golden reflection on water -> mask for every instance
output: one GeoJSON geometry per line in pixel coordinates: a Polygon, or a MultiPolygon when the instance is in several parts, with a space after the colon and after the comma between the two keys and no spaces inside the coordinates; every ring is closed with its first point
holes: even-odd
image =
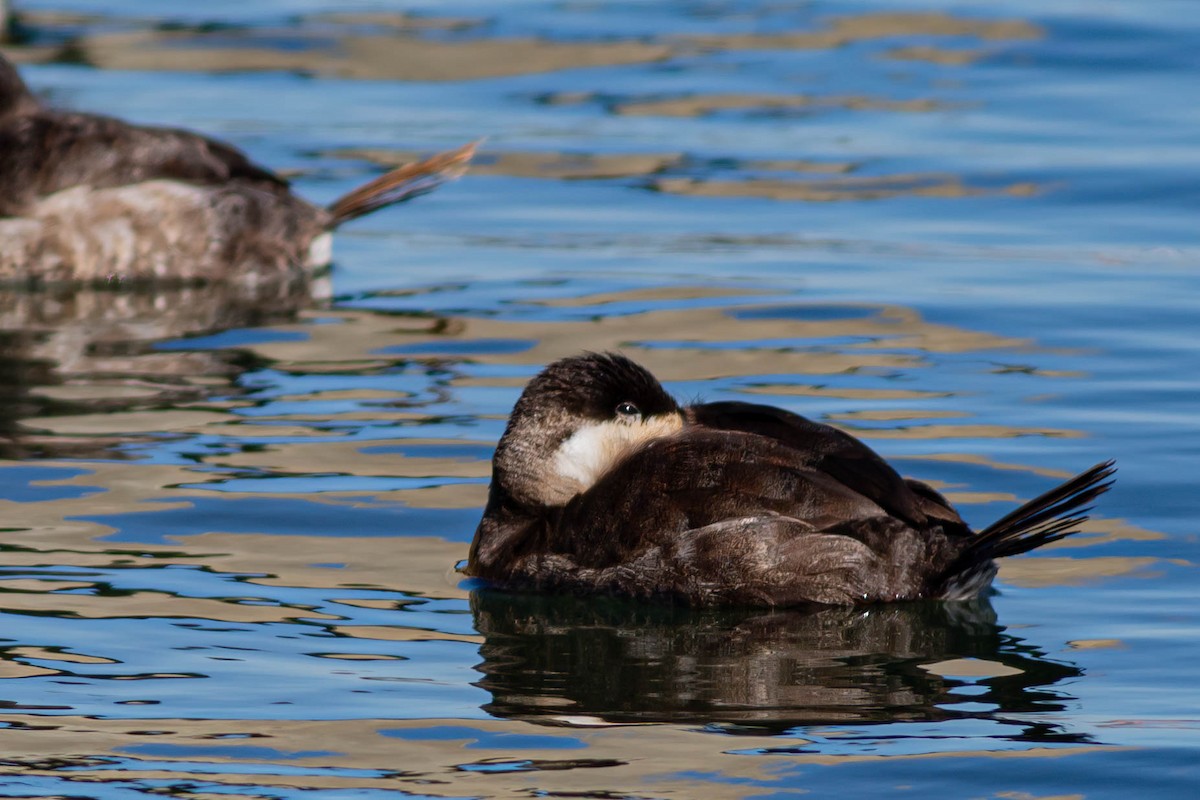
{"type": "Polygon", "coordinates": [[[848,177],[807,181],[762,179],[720,180],[693,178],[664,178],[653,181],[652,188],[666,193],[706,197],[757,197],[788,201],[823,202],[877,200],[904,196],[943,198],[962,198],[991,193],[1024,196],[1038,192],[1036,184],[1025,182],[1015,183],[993,189],[969,185],[956,175],[922,174],[898,174],[876,177],[848,177]]]}
{"type": "Polygon", "coordinates": [[[931,99],[899,100],[861,96],[719,94],[715,95],[696,95],[660,100],[637,100],[615,104],[615,111],[621,115],[642,116],[698,117],[724,111],[794,111],[831,108],[904,112],[928,112],[945,109],[947,105],[931,99]]]}
{"type": "MultiPolygon", "coordinates": [[[[472,168],[472,176],[506,176],[566,180],[625,178],[653,175],[683,165],[685,156],[681,153],[605,154],[546,152],[509,152],[485,152],[472,168]]],[[[402,159],[409,150],[374,148],[343,148],[329,154],[343,158],[366,160],[384,166],[405,163],[402,159]]]]}
{"type": "MultiPolygon", "coordinates": [[[[85,782],[92,774],[85,768],[101,757],[149,744],[204,749],[204,754],[186,761],[233,768],[227,773],[194,772],[191,777],[238,788],[248,784],[275,789],[402,789],[425,796],[479,796],[525,800],[535,791],[563,796],[592,796],[606,787],[623,796],[630,786],[653,786],[656,795],[742,799],[747,789],[742,780],[762,781],[768,791],[782,770],[795,766],[835,765],[891,759],[986,758],[1024,759],[1031,758],[1064,759],[1061,769],[1086,769],[1088,762],[1075,759],[1099,751],[1093,747],[1033,747],[1018,752],[972,751],[913,756],[823,755],[813,753],[763,754],[751,758],[721,749],[692,729],[670,725],[572,728],[568,737],[586,746],[578,749],[497,747],[486,744],[488,733],[546,737],[549,729],[519,720],[422,720],[418,722],[379,720],[328,722],[166,720],[136,721],[62,717],[49,721],[36,715],[11,715],[9,719],[31,727],[0,730],[0,748],[25,755],[0,764],[0,775],[79,775],[85,782]],[[316,742],[332,753],[288,759],[286,768],[266,769],[250,778],[234,766],[247,763],[237,751],[240,742],[224,742],[222,738],[241,733],[255,736],[250,742],[288,753],[312,752],[316,742]],[[414,732],[439,725],[465,729],[462,740],[423,740],[380,735],[380,731],[414,732]],[[488,771],[464,769],[468,764],[533,762],[528,771],[488,771]],[[352,776],[322,773],[320,768],[380,770],[382,775],[352,776]],[[212,755],[213,748],[229,746],[230,756],[212,755]],[[314,770],[306,775],[287,774],[299,768],[314,770]],[[695,775],[696,764],[704,764],[705,775],[695,775]],[[478,731],[481,741],[473,741],[469,731],[478,731]]],[[[123,781],[177,780],[190,774],[185,763],[167,770],[138,767],[136,761],[125,765],[119,774],[123,781]]],[[[747,734],[737,738],[738,749],[777,747],[779,739],[747,734]]]]}
{"type": "MultiPolygon", "coordinates": [[[[1042,38],[1041,28],[1024,20],[978,19],[943,13],[869,13],[816,18],[807,29],[772,33],[660,34],[643,38],[559,41],[536,37],[486,36],[486,20],[377,13],[310,14],[283,28],[217,29],[155,26],[148,19],[113,30],[98,28],[71,37],[67,53],[48,47],[5,50],[18,61],[49,60],[65,57],[113,70],[255,71],[275,70],[332,75],[345,78],[420,81],[463,81],[592,67],[648,64],[705,53],[756,50],[830,50],[857,43],[891,43],[905,37],[973,39],[979,46],[950,49],[933,44],[892,46],[881,53],[891,59],[931,61],[945,66],[964,66],[990,54],[1002,45],[1042,38]]],[[[723,158],[720,173],[699,175],[684,153],[498,152],[486,154],[473,166],[473,174],[530,177],[553,180],[634,179],[656,192],[705,198],[762,198],[791,202],[875,201],[899,197],[959,199],[989,195],[1030,196],[1042,189],[1029,181],[1001,183],[957,174],[903,172],[877,175],[854,175],[859,163],[800,159],[764,161],[723,158]]],[[[883,113],[925,113],[947,109],[947,104],[930,97],[740,93],[602,97],[590,92],[556,92],[541,98],[548,105],[599,103],[608,113],[624,116],[698,117],[719,113],[791,114],[843,110],[883,113]]],[[[409,160],[409,152],[349,147],[333,154],[392,166],[409,160]]],[[[80,19],[30,14],[28,23],[50,28],[80,25],[80,19]]]]}
{"type": "MultiPolygon", "coordinates": [[[[371,13],[362,15],[342,13],[302,17],[297,26],[276,29],[226,30],[145,28],[88,34],[71,40],[72,56],[105,69],[124,70],[165,69],[213,72],[263,70],[313,72],[353,78],[434,81],[452,81],[538,73],[586,67],[652,63],[700,52],[770,49],[834,49],[858,42],[885,41],[898,37],[968,37],[981,41],[978,48],[943,51],[931,45],[918,50],[892,48],[891,57],[940,59],[940,63],[965,64],[988,53],[995,43],[1038,39],[1044,34],[1038,26],[1022,20],[980,20],[940,13],[868,13],[817,20],[811,29],[777,33],[665,34],[639,39],[564,42],[535,37],[488,37],[478,35],[479,21],[462,18],[425,18],[402,14],[371,13]],[[291,39],[296,46],[282,49],[277,42],[291,39]]],[[[27,15],[28,23],[48,28],[96,20],[49,15],[27,15]]],[[[23,60],[52,59],[61,55],[54,47],[43,47],[26,52],[23,60]]]]}
{"type": "Polygon", "coordinates": [[[735,314],[763,307],[749,305],[718,308],[664,309],[551,323],[487,317],[461,317],[449,321],[430,315],[418,331],[417,320],[407,320],[405,329],[396,331],[396,321],[385,316],[353,311],[321,312],[324,319],[336,318],[343,324],[308,327],[301,323],[279,329],[310,334],[304,341],[273,341],[254,346],[257,354],[285,366],[330,362],[329,354],[336,354],[336,363],[375,364],[380,351],[419,353],[422,345],[445,340],[479,341],[520,339],[530,347],[516,353],[464,352],[474,363],[538,365],[581,351],[621,349],[667,381],[696,380],[773,374],[832,375],[872,369],[919,368],[922,352],[953,353],[1026,346],[1026,341],[926,322],[915,311],[892,306],[845,306],[847,319],[822,320],[746,318],[735,314]],[[820,340],[843,338],[863,339],[864,343],[827,347],[820,340]],[[719,342],[742,343],[741,348],[715,349],[706,345],[719,342]],[[790,346],[755,343],[791,339],[790,346]],[[805,339],[818,340],[806,347],[805,339]]]}
{"type": "MultiPolygon", "coordinates": [[[[817,202],[879,200],[903,196],[951,199],[997,194],[1019,197],[1029,196],[1041,191],[1037,184],[1025,181],[995,186],[974,185],[958,175],[937,173],[908,173],[874,176],[851,175],[860,166],[853,162],[798,160],[721,159],[726,169],[783,173],[783,177],[725,178],[669,175],[696,165],[682,154],[664,153],[606,154],[510,151],[483,154],[471,169],[475,176],[495,175],[565,180],[629,178],[643,178],[648,188],[665,193],[713,198],[758,197],[784,201],[817,202]],[[795,177],[785,173],[816,174],[822,177],[795,177]]],[[[376,148],[345,148],[329,153],[336,157],[367,160],[391,168],[413,160],[413,151],[376,148]]],[[[670,102],[672,108],[704,100],[690,99],[670,102]]],[[[643,116],[653,113],[658,103],[648,106],[643,116]]],[[[745,98],[748,103],[761,105],[761,99],[745,98]]],[[[783,107],[767,102],[766,107],[783,107]]]]}

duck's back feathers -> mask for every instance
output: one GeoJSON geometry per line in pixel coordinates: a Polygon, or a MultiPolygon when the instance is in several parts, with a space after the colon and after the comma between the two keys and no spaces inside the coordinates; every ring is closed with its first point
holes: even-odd
{"type": "Polygon", "coordinates": [[[819,423],[777,407],[739,402],[721,402],[691,406],[686,411],[694,424],[712,429],[744,432],[771,439],[790,449],[797,462],[814,468],[875,503],[889,514],[917,526],[923,526],[932,520],[955,525],[965,525],[959,515],[936,491],[926,485],[904,479],[874,451],[859,440],[831,426],[819,423]]]}
{"type": "Polygon", "coordinates": [[[184,130],[138,126],[103,116],[40,108],[0,120],[0,151],[12,155],[0,161],[0,186],[10,187],[0,198],[0,217],[26,214],[34,202],[62,190],[78,186],[101,189],[130,185],[157,179],[176,180],[197,185],[218,186],[238,179],[265,191],[285,193],[288,182],[249,160],[240,149],[184,130]]]}
{"type": "Polygon", "coordinates": [[[581,563],[601,563],[647,540],[669,541],[676,533],[744,517],[770,514],[805,520],[808,530],[820,530],[841,520],[870,518],[884,514],[881,508],[869,499],[807,465],[796,462],[790,449],[755,434],[688,428],[675,435],[650,442],[601,477],[591,489],[573,499],[563,510],[560,525],[573,533],[564,544],[581,563]]]}

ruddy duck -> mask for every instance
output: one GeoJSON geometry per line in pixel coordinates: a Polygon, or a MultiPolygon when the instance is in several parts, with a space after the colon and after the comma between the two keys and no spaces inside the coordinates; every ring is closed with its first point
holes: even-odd
{"type": "Polygon", "coordinates": [[[190,283],[229,280],[252,282],[300,276],[331,261],[331,231],[349,220],[427,192],[464,172],[476,146],[469,145],[396,169],[353,190],[323,209],[293,194],[285,180],[251,161],[235,147],[188,131],[135,125],[110,117],[50,109],[33,96],[12,64],[0,56],[0,283],[107,283],[131,281],[190,283]]]}
{"type": "Polygon", "coordinates": [[[738,402],[718,402],[681,407],[648,371],[619,354],[586,354],[554,362],[528,383],[496,448],[488,502],[472,543],[466,573],[505,588],[670,597],[696,606],[735,605],[861,604],[926,598],[955,600],[974,598],[989,585],[996,571],[994,559],[1019,554],[1070,535],[1084,519],[1085,506],[1110,487],[1114,462],[1099,464],[1025,504],[979,532],[973,532],[944,497],[926,484],[902,477],[864,443],[839,430],[775,407],[738,402]]]}

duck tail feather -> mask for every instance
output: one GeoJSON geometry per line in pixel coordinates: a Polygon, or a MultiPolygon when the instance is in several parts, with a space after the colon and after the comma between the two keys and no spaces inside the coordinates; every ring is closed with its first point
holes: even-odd
{"type": "Polygon", "coordinates": [[[386,206],[406,201],[434,190],[444,183],[457,178],[464,174],[480,142],[476,141],[453,150],[441,152],[423,160],[401,166],[352,190],[335,201],[326,208],[330,218],[328,229],[332,231],[347,221],[363,216],[386,206]]]}
{"type": "Polygon", "coordinates": [[[943,599],[959,599],[976,596],[990,581],[996,570],[994,559],[1021,554],[1076,533],[1080,525],[1087,521],[1092,502],[1111,487],[1116,470],[1114,461],[1110,460],[1096,465],[1024,504],[976,534],[942,574],[938,583],[941,587],[935,595],[943,599]]]}
{"type": "Polygon", "coordinates": [[[1112,477],[1116,471],[1115,462],[1110,460],[1096,465],[1024,504],[979,532],[972,541],[970,550],[992,559],[1020,554],[1070,535],[1087,519],[1093,501],[1113,485],[1112,477]]]}

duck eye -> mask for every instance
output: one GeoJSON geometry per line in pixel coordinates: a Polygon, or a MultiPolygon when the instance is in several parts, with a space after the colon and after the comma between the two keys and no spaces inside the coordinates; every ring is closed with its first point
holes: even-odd
{"type": "Polygon", "coordinates": [[[636,405],[631,402],[625,401],[618,404],[615,410],[617,415],[623,417],[640,416],[640,411],[636,405]]]}

